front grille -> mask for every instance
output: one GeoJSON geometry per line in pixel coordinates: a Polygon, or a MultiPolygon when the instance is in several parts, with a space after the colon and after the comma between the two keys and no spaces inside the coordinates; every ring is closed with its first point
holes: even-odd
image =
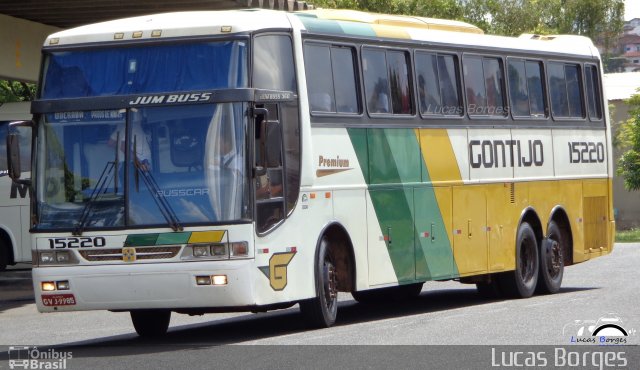
{"type": "MultiPolygon", "coordinates": [[[[166,247],[135,247],[136,255],[136,260],[144,260],[167,259],[173,258],[180,252],[181,248],[180,246],[170,246],[166,247]]],[[[117,249],[96,249],[80,251],[80,255],[86,260],[90,262],[111,261],[122,261],[123,257],[122,248],[117,249]]]]}

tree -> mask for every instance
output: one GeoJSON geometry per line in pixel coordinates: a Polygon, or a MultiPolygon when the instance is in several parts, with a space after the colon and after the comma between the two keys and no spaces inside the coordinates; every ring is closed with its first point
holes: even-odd
{"type": "Polygon", "coordinates": [[[626,189],[631,191],[636,190],[640,190],[640,93],[634,95],[626,101],[630,108],[629,112],[630,118],[619,127],[617,135],[617,140],[619,147],[624,151],[618,161],[617,174],[623,178],[626,189]]]}
{"type": "Polygon", "coordinates": [[[34,84],[22,82],[6,80],[0,80],[0,103],[11,102],[24,101],[28,101],[32,100],[35,96],[36,88],[34,84]]]}

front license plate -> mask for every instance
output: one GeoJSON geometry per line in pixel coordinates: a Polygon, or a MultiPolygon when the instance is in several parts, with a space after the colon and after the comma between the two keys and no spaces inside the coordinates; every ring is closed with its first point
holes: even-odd
{"type": "Polygon", "coordinates": [[[42,295],[42,301],[44,306],[67,306],[76,304],[75,298],[73,294],[59,294],[55,295],[42,295]]]}

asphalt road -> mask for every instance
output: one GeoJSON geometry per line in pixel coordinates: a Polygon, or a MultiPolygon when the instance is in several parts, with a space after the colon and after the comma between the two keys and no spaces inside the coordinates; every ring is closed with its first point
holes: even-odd
{"type": "MultiPolygon", "coordinates": [[[[351,345],[569,345],[584,321],[594,323],[602,317],[613,318],[630,333],[627,344],[640,344],[640,268],[640,244],[617,244],[611,255],[566,268],[562,289],[558,294],[517,300],[487,300],[480,297],[473,286],[450,282],[431,282],[426,284],[419,298],[415,301],[372,306],[359,304],[346,294],[341,296],[338,321],[335,327],[319,330],[306,330],[297,308],[258,314],[213,314],[197,317],[173,314],[168,336],[155,340],[142,340],[135,335],[127,313],[93,312],[39,314],[31,300],[25,299],[9,287],[17,285],[24,288],[22,294],[28,296],[28,271],[13,270],[0,275],[0,355],[10,346],[38,346],[39,350],[71,351],[75,356],[66,363],[67,368],[82,368],[90,363],[92,368],[134,368],[183,367],[187,364],[205,368],[235,362],[240,358],[251,367],[267,367],[288,354],[290,367],[324,368],[341,358],[356,362],[364,367],[385,367],[384,356],[372,356],[365,347],[359,348],[351,345]],[[340,347],[276,347],[270,345],[332,345],[340,347]],[[230,345],[268,345],[266,346],[219,346],[230,345]]],[[[415,347],[394,347],[397,356],[407,356],[402,351],[415,351],[415,347]]],[[[0,369],[7,368],[7,357],[0,356],[0,369]]],[[[464,351],[458,351],[455,356],[464,358],[464,351]]]]}

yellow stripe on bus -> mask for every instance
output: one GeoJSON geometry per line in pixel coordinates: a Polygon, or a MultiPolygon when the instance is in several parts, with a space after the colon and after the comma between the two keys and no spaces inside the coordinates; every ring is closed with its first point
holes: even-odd
{"type": "Polygon", "coordinates": [[[371,24],[371,26],[378,37],[392,38],[405,39],[411,39],[410,35],[403,29],[391,26],[381,25],[375,24],[371,24]]]}
{"type": "Polygon", "coordinates": [[[222,241],[226,231],[222,230],[223,231],[213,231],[193,232],[189,239],[189,243],[218,243],[222,241]]]}

